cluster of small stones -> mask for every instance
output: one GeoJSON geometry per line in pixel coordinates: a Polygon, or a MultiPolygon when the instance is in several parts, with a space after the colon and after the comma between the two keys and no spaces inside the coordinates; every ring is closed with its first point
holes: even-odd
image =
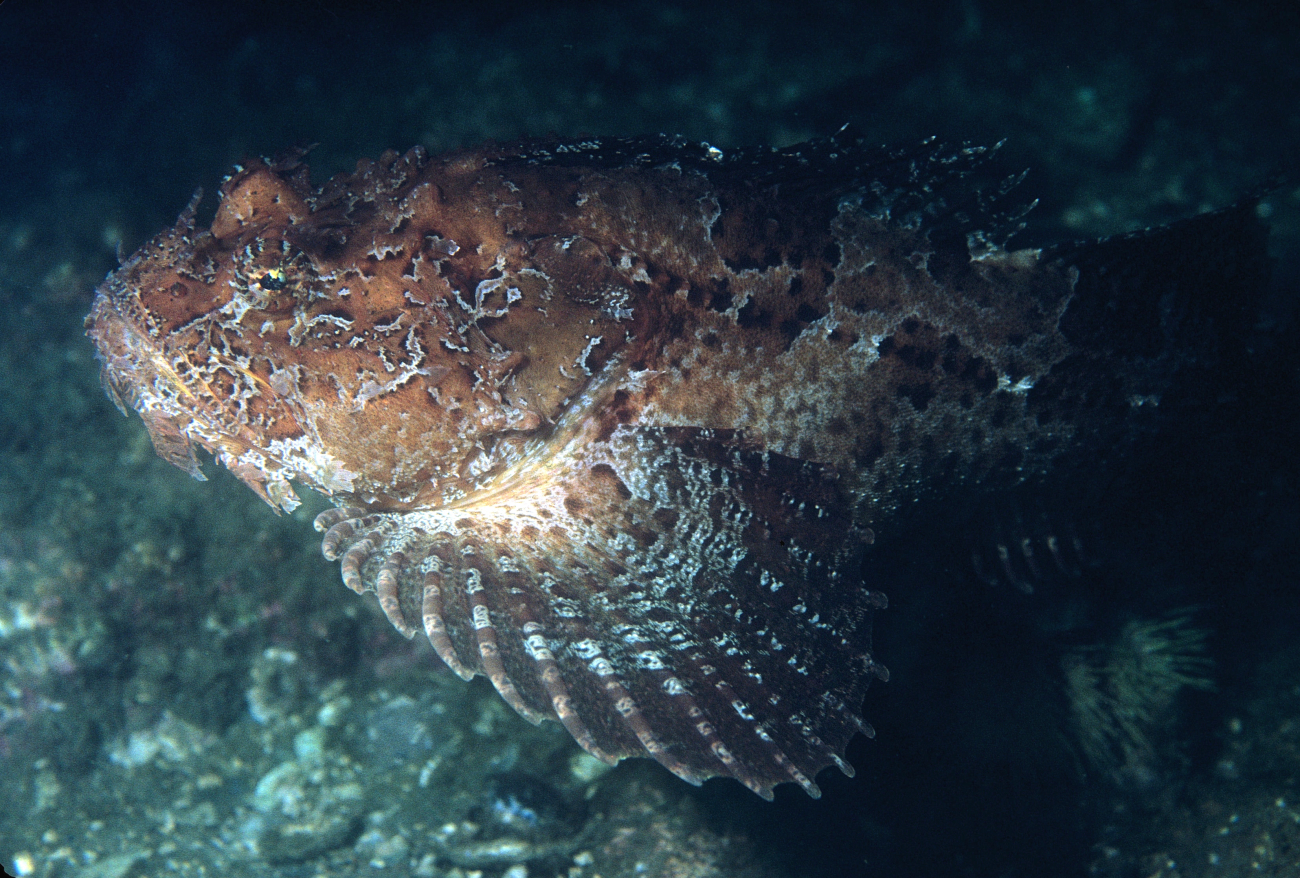
{"type": "MultiPolygon", "coordinates": [[[[556,727],[529,728],[483,688],[467,699],[460,686],[435,686],[417,697],[390,690],[359,691],[340,679],[316,692],[314,671],[293,651],[272,646],[256,658],[248,674],[245,716],[220,735],[162,709],[155,722],[105,741],[91,780],[73,778],[46,759],[36,765],[30,794],[46,828],[39,837],[16,839],[3,864],[13,875],[113,878],[158,870],[193,876],[257,868],[261,874],[287,875],[308,864],[320,875],[346,875],[361,867],[420,878],[563,875],[633,874],[636,861],[652,862],[664,839],[633,817],[628,800],[675,789],[667,775],[621,777],[579,751],[556,727]],[[541,789],[544,801],[573,802],[570,819],[537,814],[539,806],[494,789],[494,778],[518,776],[541,789]],[[87,789],[116,789],[122,799],[106,812],[87,789]],[[605,804],[600,822],[587,823],[582,802],[595,795],[605,804]]],[[[682,838],[706,829],[677,817],[682,838]]]]}

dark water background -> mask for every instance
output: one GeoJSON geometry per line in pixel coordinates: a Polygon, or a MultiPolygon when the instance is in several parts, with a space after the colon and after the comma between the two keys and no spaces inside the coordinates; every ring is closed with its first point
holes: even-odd
{"type": "Polygon", "coordinates": [[[1300,874],[1300,526],[1295,308],[1300,284],[1300,22],[1295,3],[937,3],[198,3],[5,1],[0,6],[0,795],[0,861],[12,874],[81,875],[512,875],[1235,876],[1300,874]],[[140,421],[121,417],[103,395],[81,321],[102,276],[243,158],[310,144],[316,181],[390,148],[444,149],[523,136],[673,132],[717,145],[792,144],[848,123],[872,141],[1006,141],[999,160],[1008,173],[1031,168],[1022,191],[1039,200],[1022,245],[1129,231],[1227,204],[1276,178],[1261,207],[1273,226],[1274,279],[1230,392],[1103,483],[1057,485],[976,508],[941,508],[903,544],[882,548],[865,573],[892,601],[877,622],[878,650],[894,681],[869,693],[866,712],[879,737],[850,746],[857,779],[822,774],[819,802],[786,788],[768,805],[728,781],[693,789],[640,760],[600,774],[555,725],[532,730],[482,686],[463,686],[340,585],[336,568],[320,560],[309,507],[281,520],[210,463],[205,485],[155,459],[140,421]],[[976,575],[970,557],[995,558],[998,543],[1079,535],[1078,571],[976,575]],[[1129,734],[1105,732],[1122,712],[1148,714],[1129,734]]]}

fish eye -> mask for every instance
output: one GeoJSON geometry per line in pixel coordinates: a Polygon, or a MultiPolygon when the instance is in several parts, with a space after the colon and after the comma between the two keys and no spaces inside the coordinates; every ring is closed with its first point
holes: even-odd
{"type": "Polygon", "coordinates": [[[287,281],[282,270],[278,269],[274,269],[267,272],[260,277],[257,282],[262,289],[273,292],[277,292],[283,289],[286,285],[287,281]]]}

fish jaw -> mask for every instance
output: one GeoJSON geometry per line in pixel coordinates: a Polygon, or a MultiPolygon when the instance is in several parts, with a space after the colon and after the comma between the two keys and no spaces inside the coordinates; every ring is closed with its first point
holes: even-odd
{"type": "Polygon", "coordinates": [[[104,389],[121,411],[139,413],[158,456],[199,480],[205,480],[195,447],[206,451],[227,467],[276,511],[290,512],[301,503],[288,481],[295,476],[282,461],[257,449],[254,437],[229,432],[204,413],[215,402],[205,390],[184,379],[177,368],[178,362],[141,323],[129,319],[109,292],[100,290],[87,321],[87,333],[95,345],[104,389]]]}

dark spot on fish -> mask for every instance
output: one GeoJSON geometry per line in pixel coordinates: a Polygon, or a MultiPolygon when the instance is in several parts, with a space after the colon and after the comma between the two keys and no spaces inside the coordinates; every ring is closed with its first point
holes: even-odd
{"type": "Polygon", "coordinates": [[[611,466],[602,463],[594,465],[591,469],[591,475],[616,491],[620,498],[627,500],[633,495],[622,480],[611,466]]]}
{"type": "Polygon", "coordinates": [[[566,496],[563,501],[565,508],[571,515],[580,516],[582,512],[586,507],[586,502],[572,496],[566,496]]]}
{"type": "Polygon", "coordinates": [[[802,294],[803,290],[803,279],[801,275],[797,275],[792,278],[787,291],[790,296],[796,297],[802,294]]]}
{"type": "Polygon", "coordinates": [[[760,307],[756,299],[752,296],[744,307],[739,310],[737,317],[737,324],[742,328],[748,329],[753,328],[765,329],[770,328],[773,316],[770,310],[760,307]]]}
{"type": "Polygon", "coordinates": [[[747,252],[723,257],[723,263],[734,273],[738,274],[747,270],[764,271],[783,263],[782,254],[770,245],[766,245],[761,252],[747,252]]]}
{"type": "Polygon", "coordinates": [[[674,509],[667,507],[659,507],[653,512],[652,516],[656,523],[665,531],[669,531],[674,528],[679,518],[679,513],[674,509]]]}
{"type": "Polygon", "coordinates": [[[863,437],[854,453],[855,462],[859,467],[869,468],[883,456],[885,450],[883,442],[879,436],[868,435],[863,437]]]}
{"type": "MultiPolygon", "coordinates": [[[[972,377],[979,392],[986,394],[991,393],[998,385],[997,377],[992,368],[980,358],[974,358],[971,363],[974,373],[972,377]]],[[[967,372],[972,371],[968,368],[967,372]]]]}
{"type": "Polygon", "coordinates": [[[618,529],[611,529],[609,536],[614,539],[620,532],[633,538],[638,544],[644,548],[651,546],[657,541],[659,534],[655,529],[639,524],[630,524],[618,529]]]}
{"type": "Polygon", "coordinates": [[[662,320],[658,335],[664,339],[674,339],[682,336],[685,330],[686,324],[686,320],[684,315],[675,313],[670,313],[662,320]]]}
{"type": "Polygon", "coordinates": [[[930,348],[910,344],[899,348],[897,356],[900,361],[912,368],[922,371],[931,371],[937,357],[936,352],[930,348]]]}
{"type": "Polygon", "coordinates": [[[404,316],[405,312],[399,308],[396,308],[369,315],[372,326],[379,327],[386,327],[391,326],[397,321],[404,316]]]}
{"type": "Polygon", "coordinates": [[[627,391],[621,390],[617,390],[611,402],[611,408],[614,419],[619,423],[626,424],[632,421],[634,417],[634,413],[629,404],[630,396],[627,391]]]}
{"type": "Polygon", "coordinates": [[[898,398],[906,398],[917,411],[924,411],[936,393],[932,386],[926,382],[921,384],[900,384],[895,393],[898,398]]]}
{"type": "Polygon", "coordinates": [[[687,290],[686,299],[689,304],[695,307],[701,307],[704,303],[704,290],[698,285],[691,285],[687,290]]]}
{"type": "Polygon", "coordinates": [[[787,318],[778,325],[778,330],[785,339],[783,350],[788,352],[802,332],[803,325],[798,320],[791,318],[787,318]]]}
{"type": "Polygon", "coordinates": [[[320,311],[318,316],[326,316],[349,322],[354,322],[354,316],[350,310],[344,307],[336,306],[331,308],[320,311]]]}
{"type": "Polygon", "coordinates": [[[799,305],[794,318],[805,324],[814,322],[824,316],[825,311],[817,308],[806,302],[799,305]]]}

